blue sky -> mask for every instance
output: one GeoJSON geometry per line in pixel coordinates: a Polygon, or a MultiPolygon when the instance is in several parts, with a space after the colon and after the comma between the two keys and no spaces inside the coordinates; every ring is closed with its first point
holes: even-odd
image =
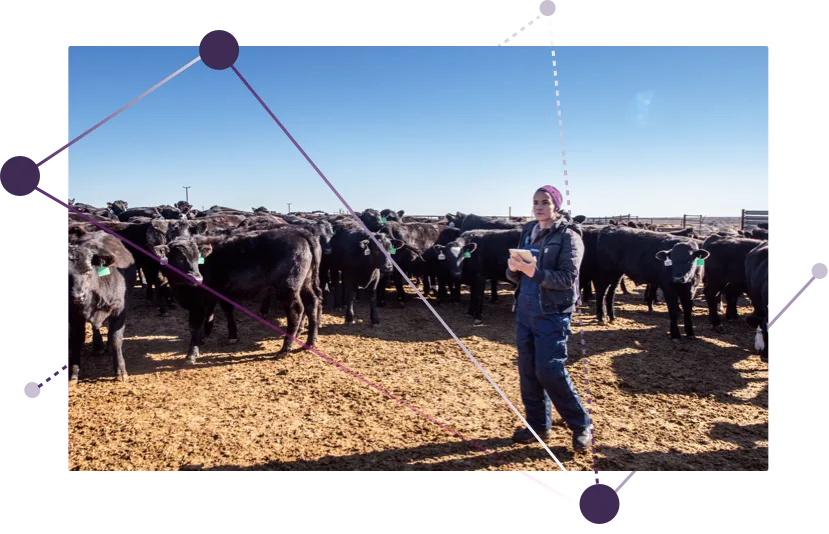
{"type": "MultiPolygon", "coordinates": [[[[549,47],[242,47],[236,66],[353,208],[403,209],[410,214],[441,214],[458,211],[492,215],[530,215],[532,192],[547,183],[570,190],[573,212],[596,216],[628,213],[651,217],[691,214],[738,216],[741,209],[768,209],[768,56],[766,47],[557,47],[553,58],[549,47]],[[564,183],[556,99],[561,106],[569,186],[564,183]]],[[[68,149],[70,198],[99,206],[119,198],[134,206],[170,204],[185,198],[183,186],[190,185],[190,202],[199,208],[217,204],[246,209],[262,205],[277,211],[320,209],[336,213],[341,203],[230,69],[216,72],[199,62],[68,149]]],[[[69,51],[69,139],[73,138],[199,55],[197,47],[71,47],[69,51]]]]}

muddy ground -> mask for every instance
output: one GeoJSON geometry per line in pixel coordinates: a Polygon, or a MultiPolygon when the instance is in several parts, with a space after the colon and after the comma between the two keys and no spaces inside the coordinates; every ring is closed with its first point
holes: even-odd
{"type": "MultiPolygon", "coordinates": [[[[108,356],[92,357],[89,327],[79,383],[69,390],[69,470],[558,470],[539,444],[515,445],[509,438],[521,422],[410,287],[405,309],[390,295],[378,329],[370,326],[366,296],[355,307],[358,323],[345,327],[342,315],[325,308],[318,350],[473,441],[482,451],[301,347],[286,357],[274,358],[282,343],[280,335],[238,312],[239,344],[227,345],[224,317],[218,310],[214,332],[194,367],[182,365],[189,337],[185,312],[177,307],[162,318],[135,287],[124,343],[129,382],[114,382],[108,356]]],[[[752,350],[754,333],[741,319],[750,309],[745,298],[740,301],[741,320],[726,322],[726,334],[712,333],[703,300],[695,300],[695,328],[698,338],[673,346],[668,336],[667,307],[660,303],[649,316],[639,287],[617,298],[617,323],[599,327],[587,306],[582,317],[591,379],[599,470],[767,470],[768,455],[768,368],[752,350]]],[[[484,324],[475,327],[466,312],[467,293],[461,306],[433,306],[522,413],[518,381],[511,296],[505,284],[498,304],[485,303],[484,324]]],[[[591,470],[591,454],[572,452],[570,431],[558,419],[548,446],[568,470],[591,470]]],[[[569,369],[582,398],[586,388],[577,335],[571,337],[569,369]]],[[[258,310],[258,302],[242,302],[250,311],[258,310]]]]}

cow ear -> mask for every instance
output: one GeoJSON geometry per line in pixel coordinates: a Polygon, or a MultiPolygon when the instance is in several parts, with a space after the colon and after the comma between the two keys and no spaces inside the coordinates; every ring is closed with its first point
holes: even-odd
{"type": "Polygon", "coordinates": [[[710,256],[710,252],[706,250],[702,249],[699,249],[694,252],[695,257],[705,260],[706,259],[710,256]]]}
{"type": "Polygon", "coordinates": [[[200,221],[191,229],[191,233],[198,235],[204,234],[207,230],[207,222],[205,221],[200,221]]]}
{"type": "Polygon", "coordinates": [[[359,242],[359,246],[361,249],[365,249],[368,245],[369,243],[369,239],[364,239],[366,240],[362,240],[359,242]]]}
{"type": "Polygon", "coordinates": [[[656,256],[655,254],[656,259],[661,260],[659,261],[664,261],[670,252],[670,250],[664,250],[657,252],[656,256]]]}
{"type": "Polygon", "coordinates": [[[91,262],[93,266],[100,267],[104,266],[107,267],[111,266],[115,260],[114,255],[106,252],[99,252],[101,253],[94,254],[91,262]]]}
{"type": "Polygon", "coordinates": [[[586,220],[586,216],[582,215],[579,215],[575,217],[574,216],[573,221],[580,224],[584,222],[586,220]]]}
{"type": "Polygon", "coordinates": [[[169,252],[169,247],[166,245],[158,245],[153,248],[153,250],[156,256],[160,258],[166,258],[166,257],[169,252]]]}
{"type": "Polygon", "coordinates": [[[406,245],[407,244],[403,241],[398,239],[391,239],[391,243],[393,248],[398,249],[403,249],[406,245]]]}
{"type": "Polygon", "coordinates": [[[464,245],[463,250],[470,253],[470,254],[474,252],[477,248],[477,243],[473,242],[464,245]]]}
{"type": "Polygon", "coordinates": [[[404,210],[400,210],[397,212],[398,216],[402,218],[405,212],[404,210]]]}
{"type": "Polygon", "coordinates": [[[205,258],[209,256],[212,252],[212,245],[208,244],[209,243],[206,243],[199,245],[198,249],[202,257],[205,258]]]}

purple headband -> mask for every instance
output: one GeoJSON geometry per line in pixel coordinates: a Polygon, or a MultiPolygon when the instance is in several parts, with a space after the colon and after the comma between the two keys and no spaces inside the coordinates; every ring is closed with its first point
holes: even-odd
{"type": "Polygon", "coordinates": [[[549,193],[553,199],[556,211],[560,210],[562,203],[562,196],[560,192],[554,187],[550,185],[545,185],[541,187],[536,191],[543,191],[549,193]]]}

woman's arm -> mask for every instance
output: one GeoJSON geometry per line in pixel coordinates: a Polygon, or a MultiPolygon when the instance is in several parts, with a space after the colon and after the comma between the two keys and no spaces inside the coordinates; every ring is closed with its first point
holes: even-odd
{"type": "Polygon", "coordinates": [[[565,230],[565,236],[562,241],[562,247],[555,270],[541,270],[536,263],[535,271],[532,275],[533,280],[542,287],[552,290],[566,290],[573,287],[578,276],[584,252],[584,245],[582,239],[574,232],[565,230]]]}

